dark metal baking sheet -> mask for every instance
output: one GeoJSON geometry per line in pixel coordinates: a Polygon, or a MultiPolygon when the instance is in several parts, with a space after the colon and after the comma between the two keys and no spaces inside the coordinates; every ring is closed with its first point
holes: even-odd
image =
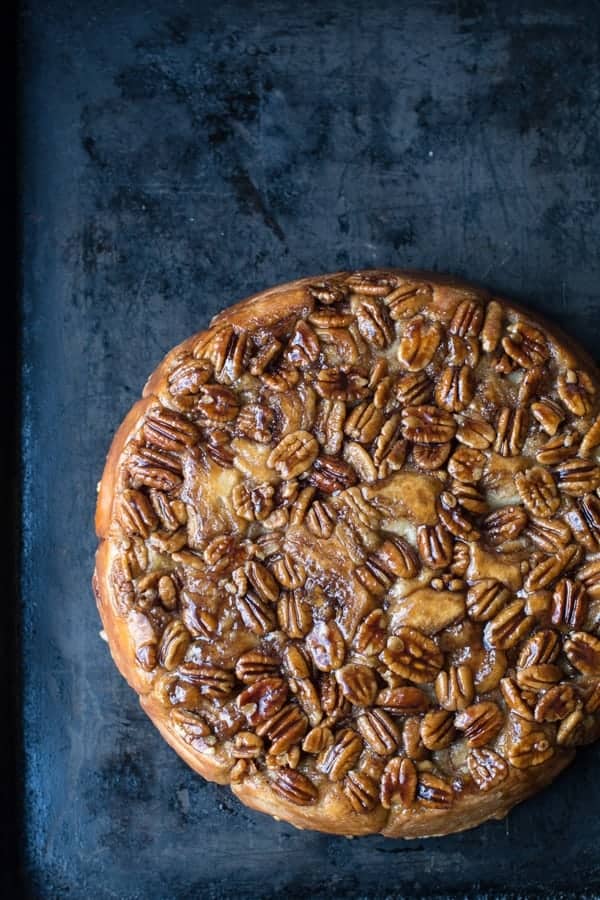
{"type": "Polygon", "coordinates": [[[376,264],[432,267],[479,280],[550,315],[597,356],[600,335],[599,16],[596,2],[361,0],[338,2],[155,0],[27,0],[22,7],[23,410],[22,559],[21,572],[24,888],[31,897],[159,900],[274,897],[359,898],[468,894],[547,896],[600,892],[600,747],[587,749],[557,784],[501,821],[451,838],[403,843],[376,837],[352,841],[302,832],[240,807],[228,791],[194,776],[160,738],[117,673],[102,642],[90,587],[95,489],[111,435],[161,356],[223,306],[257,289],[308,273],[376,264]]]}

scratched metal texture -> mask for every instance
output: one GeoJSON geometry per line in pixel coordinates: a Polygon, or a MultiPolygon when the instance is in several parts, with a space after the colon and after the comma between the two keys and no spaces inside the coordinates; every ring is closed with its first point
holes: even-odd
{"type": "Polygon", "coordinates": [[[481,281],[544,312],[578,338],[597,357],[600,334],[599,83],[600,21],[596,2],[422,2],[342,2],[142,0],[27,0],[22,7],[23,408],[22,721],[24,748],[24,891],[29,897],[152,900],[294,897],[384,898],[426,896],[597,896],[600,889],[600,748],[589,748],[554,786],[499,821],[459,836],[402,843],[375,837],[351,841],[297,830],[241,807],[228,791],[194,775],[163,742],[116,671],[102,642],[91,590],[95,490],[111,435],[166,350],[207,323],[214,311],[258,289],[308,273],[376,265],[432,267],[481,281]]]}

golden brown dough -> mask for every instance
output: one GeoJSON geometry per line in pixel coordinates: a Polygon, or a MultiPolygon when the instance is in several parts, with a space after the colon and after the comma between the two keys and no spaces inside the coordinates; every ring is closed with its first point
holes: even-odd
{"type": "Polygon", "coordinates": [[[208,328],[171,350],[114,437],[98,494],[95,594],[113,658],[164,738],[189,765],[208,779],[229,785],[243,803],[304,828],[349,835],[380,833],[394,838],[441,835],[497,818],[551,781],[573,758],[576,746],[595,740],[600,734],[600,404],[598,372],[589,357],[554,327],[509,302],[446,276],[391,269],[317,276],[274,288],[219,313],[208,328]]]}

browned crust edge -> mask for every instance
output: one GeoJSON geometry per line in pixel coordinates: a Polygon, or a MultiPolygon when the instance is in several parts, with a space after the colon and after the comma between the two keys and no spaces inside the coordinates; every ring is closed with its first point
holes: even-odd
{"type": "MultiPolygon", "coordinates": [[[[473,828],[490,818],[501,819],[514,806],[550,783],[573,759],[575,751],[558,748],[552,759],[537,769],[529,769],[524,772],[512,769],[509,778],[490,792],[466,791],[456,798],[451,810],[385,810],[381,808],[367,814],[354,814],[336,785],[328,791],[325,801],[305,809],[286,801],[276,794],[260,776],[230,786],[238,798],[248,806],[299,827],[342,835],[381,834],[395,839],[440,836],[473,828]]],[[[132,408],[117,431],[109,450],[99,488],[95,524],[100,543],[97,551],[93,584],[97,605],[112,657],[121,674],[139,695],[142,707],[167,742],[190,767],[207,779],[222,784],[229,783],[228,768],[185,742],[172,728],[165,710],[150,693],[152,677],[133,664],[135,653],[126,619],[115,614],[111,600],[110,574],[112,549],[108,538],[119,460],[127,443],[136,432],[147,408],[163,385],[172,359],[189,349],[204,332],[198,332],[171,350],[147,381],[142,398],[132,408]]],[[[209,325],[231,324],[244,328],[264,327],[309,313],[312,305],[303,288],[310,283],[343,274],[338,272],[308,277],[283,284],[251,296],[216,315],[209,325]]],[[[428,271],[385,268],[364,271],[370,274],[391,273],[470,293],[474,296],[497,299],[507,307],[543,325],[551,336],[573,355],[574,363],[583,362],[600,379],[600,371],[592,358],[558,327],[537,313],[532,314],[517,304],[461,279],[428,271]]]]}

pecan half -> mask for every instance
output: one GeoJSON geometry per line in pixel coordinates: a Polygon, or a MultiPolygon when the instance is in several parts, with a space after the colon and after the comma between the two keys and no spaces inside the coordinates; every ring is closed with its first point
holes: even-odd
{"type": "Polygon", "coordinates": [[[143,485],[149,488],[161,491],[170,492],[179,486],[182,482],[181,471],[181,462],[178,457],[169,452],[147,447],[138,447],[131,455],[127,461],[127,466],[133,486],[137,488],[143,485]]]}
{"type": "Polygon", "coordinates": [[[396,288],[399,279],[393,274],[382,274],[366,272],[355,272],[346,279],[346,283],[349,288],[356,293],[374,296],[387,296],[391,288],[396,288]]]}
{"type": "Polygon", "coordinates": [[[432,289],[430,285],[417,285],[404,282],[403,284],[384,296],[384,302],[388,308],[392,319],[397,320],[414,316],[417,313],[431,301],[432,295],[432,289]]]}
{"type": "Polygon", "coordinates": [[[471,298],[465,298],[458,303],[448,329],[450,333],[463,337],[477,337],[481,330],[484,318],[484,311],[480,302],[471,298]]]}
{"type": "Polygon", "coordinates": [[[379,787],[375,779],[365,772],[355,771],[350,771],[344,779],[343,790],[351,805],[355,812],[370,812],[377,804],[379,796],[379,787]]]}
{"type": "Polygon", "coordinates": [[[407,627],[403,627],[398,629],[394,635],[388,638],[386,648],[381,655],[382,662],[393,672],[418,684],[422,683],[433,682],[443,663],[443,655],[435,642],[415,629],[407,627]]]}
{"type": "Polygon", "coordinates": [[[451,441],[456,433],[456,422],[450,413],[435,406],[425,406],[410,406],[403,409],[401,422],[403,435],[406,439],[417,443],[430,444],[445,443],[451,441]]]}
{"type": "Polygon", "coordinates": [[[434,526],[422,525],[417,529],[417,544],[420,557],[424,564],[433,569],[444,569],[450,564],[453,554],[453,537],[444,525],[440,523],[434,526]]]}
{"type": "Polygon", "coordinates": [[[543,333],[529,324],[519,320],[514,325],[510,325],[507,330],[507,334],[502,340],[502,346],[506,354],[523,368],[527,369],[541,365],[547,360],[550,354],[547,342],[543,333]]]}
{"type": "Polygon", "coordinates": [[[191,635],[181,620],[175,618],[166,627],[161,638],[158,655],[158,661],[161,666],[169,671],[175,669],[183,660],[191,641],[191,635]]]}
{"type": "Polygon", "coordinates": [[[524,601],[516,599],[507,605],[486,624],[484,631],[484,639],[487,646],[504,650],[514,647],[531,629],[534,620],[531,616],[527,616],[524,611],[524,601]]]}
{"type": "Polygon", "coordinates": [[[349,292],[350,288],[344,283],[332,278],[333,279],[327,279],[308,285],[306,289],[310,297],[325,305],[331,305],[338,302],[343,301],[349,292]]]}
{"type": "Polygon", "coordinates": [[[515,741],[511,743],[508,753],[508,760],[512,766],[521,769],[538,766],[542,764],[552,757],[554,753],[554,749],[545,733],[541,731],[534,731],[525,734],[515,741]]]}
{"type": "Polygon", "coordinates": [[[418,559],[411,545],[404,538],[397,536],[389,536],[383,542],[376,552],[371,557],[379,567],[391,575],[408,579],[415,577],[419,569],[418,559]]]}
{"type": "Polygon", "coordinates": [[[419,776],[419,780],[417,790],[417,799],[422,806],[429,809],[449,809],[453,802],[454,793],[451,784],[439,777],[429,772],[422,772],[419,776]]]}
{"type": "Polygon", "coordinates": [[[594,559],[580,568],[576,575],[577,579],[583,584],[588,594],[591,599],[600,599],[600,559],[594,559]]]}
{"type": "Polygon", "coordinates": [[[579,694],[584,703],[584,711],[588,714],[594,714],[600,710],[600,679],[596,678],[586,678],[581,680],[577,686],[579,694]]]}
{"type": "Polygon", "coordinates": [[[313,485],[325,494],[331,494],[352,486],[357,483],[357,475],[350,464],[336,457],[321,454],[315,461],[308,480],[313,485]]]}
{"type": "Polygon", "coordinates": [[[451,492],[454,496],[458,504],[464,509],[476,515],[482,515],[488,511],[488,503],[483,494],[472,484],[467,484],[455,481],[450,486],[451,492]]]}
{"type": "Polygon", "coordinates": [[[595,388],[590,376],[584,371],[569,369],[558,376],[557,383],[557,391],[564,406],[574,415],[579,417],[587,415],[591,411],[595,388]]]}
{"type": "Polygon", "coordinates": [[[193,744],[198,740],[210,736],[211,730],[204,718],[191,710],[183,708],[173,708],[170,713],[170,717],[177,732],[179,732],[186,742],[193,744]]]}
{"type": "Polygon", "coordinates": [[[533,665],[544,663],[552,663],[557,659],[561,648],[559,636],[556,631],[545,629],[537,632],[525,642],[521,648],[517,661],[517,665],[522,668],[533,665]]]}
{"type": "Polygon", "coordinates": [[[473,370],[467,365],[460,366],[447,366],[441,373],[436,383],[435,396],[437,405],[451,412],[459,412],[465,409],[472,400],[474,392],[474,383],[473,370]]]}
{"type": "Polygon", "coordinates": [[[323,712],[318,691],[312,681],[306,677],[291,679],[289,683],[290,689],[295,695],[300,705],[306,714],[312,728],[317,726],[323,718],[323,712]]]}
{"type": "Polygon", "coordinates": [[[473,414],[457,416],[458,425],[456,437],[460,443],[477,450],[484,450],[490,447],[494,443],[496,436],[496,432],[492,425],[485,421],[481,416],[473,414]]]}
{"type": "Polygon", "coordinates": [[[244,370],[247,344],[247,332],[236,332],[234,325],[224,325],[200,339],[194,347],[194,357],[208,359],[212,362],[217,380],[231,383],[241,376],[244,370]]]}
{"type": "Polygon", "coordinates": [[[274,629],[276,621],[275,614],[271,606],[249,590],[247,593],[236,598],[236,605],[243,623],[249,630],[258,635],[263,635],[274,629]]]}
{"type": "Polygon", "coordinates": [[[288,685],[283,679],[274,677],[267,677],[256,681],[244,689],[238,696],[236,701],[238,706],[245,716],[251,726],[255,726],[260,722],[269,719],[282,708],[287,699],[288,693],[288,685]]]}
{"type": "Polygon", "coordinates": [[[271,776],[271,785],[274,791],[282,798],[296,805],[303,806],[307,806],[316,802],[318,798],[318,789],[309,778],[296,770],[288,767],[280,767],[271,776]]]}
{"type": "Polygon", "coordinates": [[[448,671],[443,670],[439,672],[435,682],[435,693],[439,704],[446,710],[453,711],[462,710],[472,703],[475,691],[472,670],[467,664],[450,667],[448,671]]]}
{"type": "Polygon", "coordinates": [[[441,523],[447,530],[452,535],[456,538],[460,538],[470,541],[478,540],[480,535],[472,522],[461,508],[457,498],[454,494],[448,491],[445,491],[440,494],[438,507],[438,515],[441,523]]]}
{"type": "Polygon", "coordinates": [[[255,729],[256,733],[261,737],[267,737],[270,742],[269,752],[274,757],[286,752],[295,744],[302,740],[307,730],[308,722],[304,713],[293,703],[289,703],[267,720],[258,724],[255,729]]]}
{"type": "Polygon", "coordinates": [[[162,525],[166,532],[171,533],[175,531],[182,525],[187,524],[187,510],[185,504],[179,498],[171,498],[162,492],[157,490],[150,490],[149,495],[152,506],[162,525]]]}
{"type": "Polygon", "coordinates": [[[541,383],[542,383],[545,371],[543,365],[536,365],[526,370],[520,383],[517,397],[519,405],[528,405],[538,392],[541,383]]]}
{"type": "Polygon", "coordinates": [[[191,357],[187,358],[171,372],[168,378],[168,390],[170,394],[183,409],[193,409],[194,401],[202,387],[211,377],[213,373],[212,364],[207,360],[196,360],[191,357]]]}
{"type": "Polygon", "coordinates": [[[376,609],[369,613],[361,623],[354,639],[354,646],[358,653],[367,656],[379,655],[385,647],[387,632],[387,617],[383,610],[376,609]]]}
{"type": "Polygon", "coordinates": [[[596,553],[600,551],[600,498],[595,494],[589,493],[582,498],[578,509],[570,510],[566,515],[575,539],[590,553],[596,553]]]}
{"type": "Polygon", "coordinates": [[[240,402],[238,394],[232,389],[222,385],[211,385],[207,384],[202,387],[202,393],[198,401],[198,410],[208,419],[215,422],[228,422],[236,418],[240,408],[240,402]]]}
{"type": "Polygon", "coordinates": [[[536,455],[536,459],[541,465],[550,466],[556,465],[575,456],[577,453],[580,441],[580,435],[574,431],[567,431],[554,436],[537,450],[536,455]]]}
{"type": "Polygon", "coordinates": [[[463,541],[458,541],[454,543],[452,558],[450,567],[450,572],[455,576],[461,578],[465,576],[469,566],[470,556],[469,545],[463,541]]]}
{"type": "Polygon", "coordinates": [[[471,749],[467,761],[470,774],[480,790],[485,792],[495,788],[507,778],[509,770],[506,760],[496,752],[487,747],[471,749]]]}
{"type": "Polygon", "coordinates": [[[274,507],[274,497],[275,491],[273,486],[268,484],[258,485],[254,488],[242,483],[234,486],[231,497],[233,508],[237,515],[249,521],[263,521],[268,518],[274,507]]]}
{"type": "Polygon", "coordinates": [[[400,732],[395,722],[387,713],[380,709],[370,709],[359,715],[356,721],[357,726],[365,742],[373,751],[381,756],[389,756],[397,750],[401,740],[400,732]]]}
{"type": "Polygon", "coordinates": [[[483,579],[472,584],[467,593],[466,601],[468,614],[473,621],[487,622],[495,617],[508,605],[511,595],[508,589],[500,582],[495,579],[483,579]]]}
{"type": "Polygon", "coordinates": [[[516,675],[516,679],[520,688],[528,691],[539,692],[547,689],[558,682],[562,676],[562,671],[559,666],[548,663],[538,664],[518,669],[516,675]]]}
{"type": "Polygon", "coordinates": [[[338,734],[335,743],[325,750],[320,763],[320,770],[327,775],[330,781],[337,782],[343,779],[345,775],[349,772],[357,761],[362,751],[363,743],[360,736],[351,729],[345,729],[338,734]]]}
{"type": "Polygon", "coordinates": [[[440,468],[446,461],[451,451],[452,447],[451,442],[437,444],[415,444],[413,447],[413,459],[415,464],[426,471],[434,471],[440,468]]]}
{"type": "Polygon", "coordinates": [[[358,664],[348,664],[337,670],[335,676],[347,700],[354,706],[370,706],[374,701],[377,691],[377,681],[374,671],[367,666],[358,664]]]}
{"type": "Polygon", "coordinates": [[[411,759],[399,757],[395,757],[388,762],[382,776],[380,786],[380,802],[385,809],[390,809],[395,802],[406,808],[410,808],[414,803],[416,796],[418,777],[417,769],[411,759]]]}
{"type": "Polygon", "coordinates": [[[398,359],[401,365],[409,371],[416,372],[425,368],[431,361],[440,343],[441,337],[441,330],[439,325],[420,316],[415,316],[404,329],[398,348],[398,359]]]}
{"type": "Polygon", "coordinates": [[[498,706],[493,701],[486,701],[469,706],[456,716],[454,722],[456,728],[464,732],[470,747],[481,747],[493,740],[503,726],[503,715],[498,706]]]}
{"type": "Polygon", "coordinates": [[[307,322],[300,320],[296,324],[295,329],[288,342],[286,354],[287,359],[295,366],[302,369],[310,367],[312,363],[316,362],[319,356],[319,342],[317,336],[314,331],[307,322]]]}
{"type": "Polygon", "coordinates": [[[525,580],[524,586],[526,591],[531,592],[546,588],[564,572],[577,565],[581,557],[581,548],[576,545],[570,545],[557,551],[554,556],[542,560],[532,569],[525,580]]]}
{"type": "Polygon", "coordinates": [[[500,411],[496,425],[496,435],[493,446],[495,451],[506,458],[520,455],[527,434],[527,412],[522,408],[512,409],[504,406],[500,411]]]}
{"type": "Polygon", "coordinates": [[[550,518],[557,510],[560,505],[560,498],[553,477],[548,470],[539,466],[515,473],[515,484],[524,506],[531,515],[543,518],[550,518]]]}
{"type": "Polygon", "coordinates": [[[386,539],[378,550],[368,556],[363,566],[359,566],[356,570],[356,576],[367,589],[376,596],[382,596],[391,586],[395,578],[413,578],[417,574],[419,566],[417,557],[410,544],[402,538],[394,536],[386,539]]]}
{"type": "Polygon", "coordinates": [[[126,490],[119,498],[115,508],[115,515],[124,532],[130,535],[138,535],[143,538],[147,538],[158,525],[158,519],[147,496],[142,492],[134,490],[126,490]]]}
{"type": "Polygon", "coordinates": [[[335,525],[334,514],[327,504],[316,499],[307,512],[305,520],[306,526],[311,533],[320,538],[327,539],[332,535],[335,525]]]}
{"type": "Polygon", "coordinates": [[[486,460],[485,455],[479,450],[465,446],[459,446],[454,452],[448,462],[448,471],[451,476],[461,482],[472,484],[476,484],[482,477],[486,460]]]}
{"type": "Polygon", "coordinates": [[[306,570],[300,561],[294,558],[288,553],[283,553],[272,565],[273,574],[281,586],[287,590],[292,591],[303,587],[306,580],[306,570]]]}
{"type": "Polygon", "coordinates": [[[237,759],[254,759],[261,755],[264,745],[262,738],[252,732],[246,731],[240,731],[234,737],[232,755],[237,759]]]}
{"type": "Polygon", "coordinates": [[[322,678],[320,688],[320,695],[321,705],[324,712],[328,719],[328,724],[334,723],[345,716],[348,715],[351,709],[350,705],[344,696],[334,676],[330,675],[322,678]]]}
{"type": "Polygon", "coordinates": [[[374,297],[362,297],[352,302],[352,310],[356,316],[359,332],[366,342],[380,350],[384,349],[393,341],[395,336],[394,327],[391,321],[387,308],[374,297]]]}
{"type": "Polygon", "coordinates": [[[561,722],[557,730],[556,741],[559,746],[564,746],[571,747],[586,743],[586,736],[585,719],[581,709],[576,708],[561,722]]]}
{"type": "Polygon", "coordinates": [[[235,676],[246,685],[250,685],[263,678],[270,678],[274,676],[278,673],[280,662],[278,657],[273,654],[257,650],[251,650],[241,655],[238,659],[235,668],[235,676]]]}
{"type": "Polygon", "coordinates": [[[425,747],[430,750],[440,750],[449,746],[453,741],[455,733],[454,720],[451,712],[444,710],[435,710],[427,713],[422,720],[420,733],[422,742],[425,747]]]}
{"type": "Polygon", "coordinates": [[[552,603],[551,620],[555,626],[570,629],[580,629],[586,619],[588,603],[585,588],[581,583],[568,578],[562,578],[555,586],[552,603]]]}
{"type": "Polygon", "coordinates": [[[516,539],[523,531],[528,521],[527,513],[519,506],[508,505],[493,512],[486,516],[483,522],[483,531],[488,542],[495,547],[516,539]]]}
{"type": "Polygon", "coordinates": [[[346,651],[344,638],[336,622],[332,620],[328,622],[317,622],[307,638],[307,646],[315,665],[320,671],[327,672],[340,668],[343,663],[346,651]]]}
{"type": "MultiPolygon", "coordinates": [[[[339,453],[343,442],[343,427],[346,415],[346,403],[339,399],[323,399],[319,405],[314,431],[316,437],[326,453],[333,455],[339,453]]],[[[319,383],[317,382],[315,388],[319,393],[319,383]]]]}
{"type": "Polygon", "coordinates": [[[192,446],[199,440],[200,434],[199,429],[183,415],[160,406],[152,409],[146,416],[142,431],[147,443],[162,450],[179,453],[192,446]]]}
{"type": "Polygon", "coordinates": [[[375,442],[372,453],[374,466],[377,466],[379,477],[386,477],[390,472],[395,471],[402,467],[406,457],[407,443],[401,436],[401,418],[399,414],[394,414],[382,425],[380,433],[375,442]]]}
{"type": "Polygon", "coordinates": [[[422,720],[416,716],[412,716],[406,719],[402,732],[402,744],[405,755],[411,759],[417,761],[423,761],[429,756],[429,752],[422,742],[421,735],[421,724],[422,720]]]}
{"type": "Polygon", "coordinates": [[[434,388],[433,384],[425,372],[419,371],[420,372],[411,373],[400,376],[396,383],[395,391],[398,402],[403,406],[416,406],[426,404],[431,399],[434,388]]]}
{"type": "Polygon", "coordinates": [[[268,468],[275,469],[282,478],[289,479],[293,478],[310,468],[318,455],[319,446],[316,440],[308,431],[297,431],[285,436],[271,452],[267,460],[268,468]]]}
{"type": "Polygon", "coordinates": [[[525,690],[521,690],[514,678],[506,677],[501,679],[500,683],[500,687],[503,698],[508,708],[516,715],[528,721],[534,721],[534,714],[533,710],[536,700],[536,696],[529,691],[525,690]]]}
{"type": "Polygon", "coordinates": [[[411,685],[401,685],[401,686],[383,689],[378,694],[376,700],[376,705],[385,709],[395,714],[406,715],[419,713],[427,711],[430,705],[430,700],[426,693],[421,689],[411,685]]]}
{"type": "Polygon", "coordinates": [[[585,675],[596,675],[600,674],[600,639],[586,632],[580,631],[572,633],[565,641],[563,648],[566,655],[570,663],[580,672],[585,675]]]}
{"type": "Polygon", "coordinates": [[[545,432],[551,436],[555,435],[565,416],[564,412],[558,404],[547,397],[537,402],[534,402],[530,407],[533,415],[545,432]]]}
{"type": "Polygon", "coordinates": [[[346,419],[343,432],[353,440],[361,444],[370,444],[379,434],[384,421],[383,412],[372,403],[365,401],[354,408],[346,419]]]}
{"type": "Polygon", "coordinates": [[[296,679],[307,679],[311,676],[312,670],[309,656],[305,649],[302,645],[288,644],[285,648],[283,656],[284,656],[285,669],[287,674],[296,679]]]}
{"type": "Polygon", "coordinates": [[[288,592],[282,592],[277,607],[277,617],[280,628],[291,638],[299,639],[305,636],[311,629],[313,624],[311,607],[302,597],[301,592],[295,590],[288,592]]]}
{"type": "Polygon", "coordinates": [[[580,455],[585,457],[589,455],[592,451],[600,445],[600,414],[599,414],[586,432],[582,439],[580,447],[580,455]]]}
{"type": "Polygon", "coordinates": [[[311,729],[306,736],[302,744],[302,748],[306,753],[313,754],[319,754],[328,747],[332,745],[334,740],[332,731],[329,727],[320,725],[311,729]]]}
{"type": "Polygon", "coordinates": [[[570,527],[567,523],[560,519],[548,519],[532,517],[528,523],[527,534],[534,544],[543,552],[552,555],[564,549],[571,540],[572,536],[570,527]]]}
{"type": "Polygon", "coordinates": [[[168,610],[173,610],[176,608],[178,599],[176,586],[172,577],[168,575],[164,575],[159,578],[157,586],[159,597],[164,608],[168,610]]]}
{"type": "Polygon", "coordinates": [[[275,415],[272,409],[263,403],[256,402],[242,407],[235,421],[235,432],[240,436],[259,443],[269,443],[272,439],[275,422],[275,415]]]}
{"type": "Polygon", "coordinates": [[[538,722],[555,722],[564,720],[574,711],[578,703],[578,698],[574,687],[569,684],[558,684],[545,692],[539,699],[535,708],[535,720],[538,722]]]}
{"type": "Polygon", "coordinates": [[[209,698],[222,699],[227,697],[233,692],[234,680],[233,673],[222,668],[208,664],[195,663],[190,661],[180,665],[178,671],[179,678],[198,688],[201,694],[209,698]]]}
{"type": "Polygon", "coordinates": [[[248,580],[258,595],[265,601],[276,602],[280,594],[280,589],[278,584],[271,573],[263,564],[256,560],[251,560],[245,564],[244,570],[248,580]]]}
{"type": "Polygon", "coordinates": [[[600,485],[600,466],[586,459],[574,458],[558,464],[554,469],[558,482],[558,486],[561,491],[571,497],[579,497],[597,489],[600,485]]]}

